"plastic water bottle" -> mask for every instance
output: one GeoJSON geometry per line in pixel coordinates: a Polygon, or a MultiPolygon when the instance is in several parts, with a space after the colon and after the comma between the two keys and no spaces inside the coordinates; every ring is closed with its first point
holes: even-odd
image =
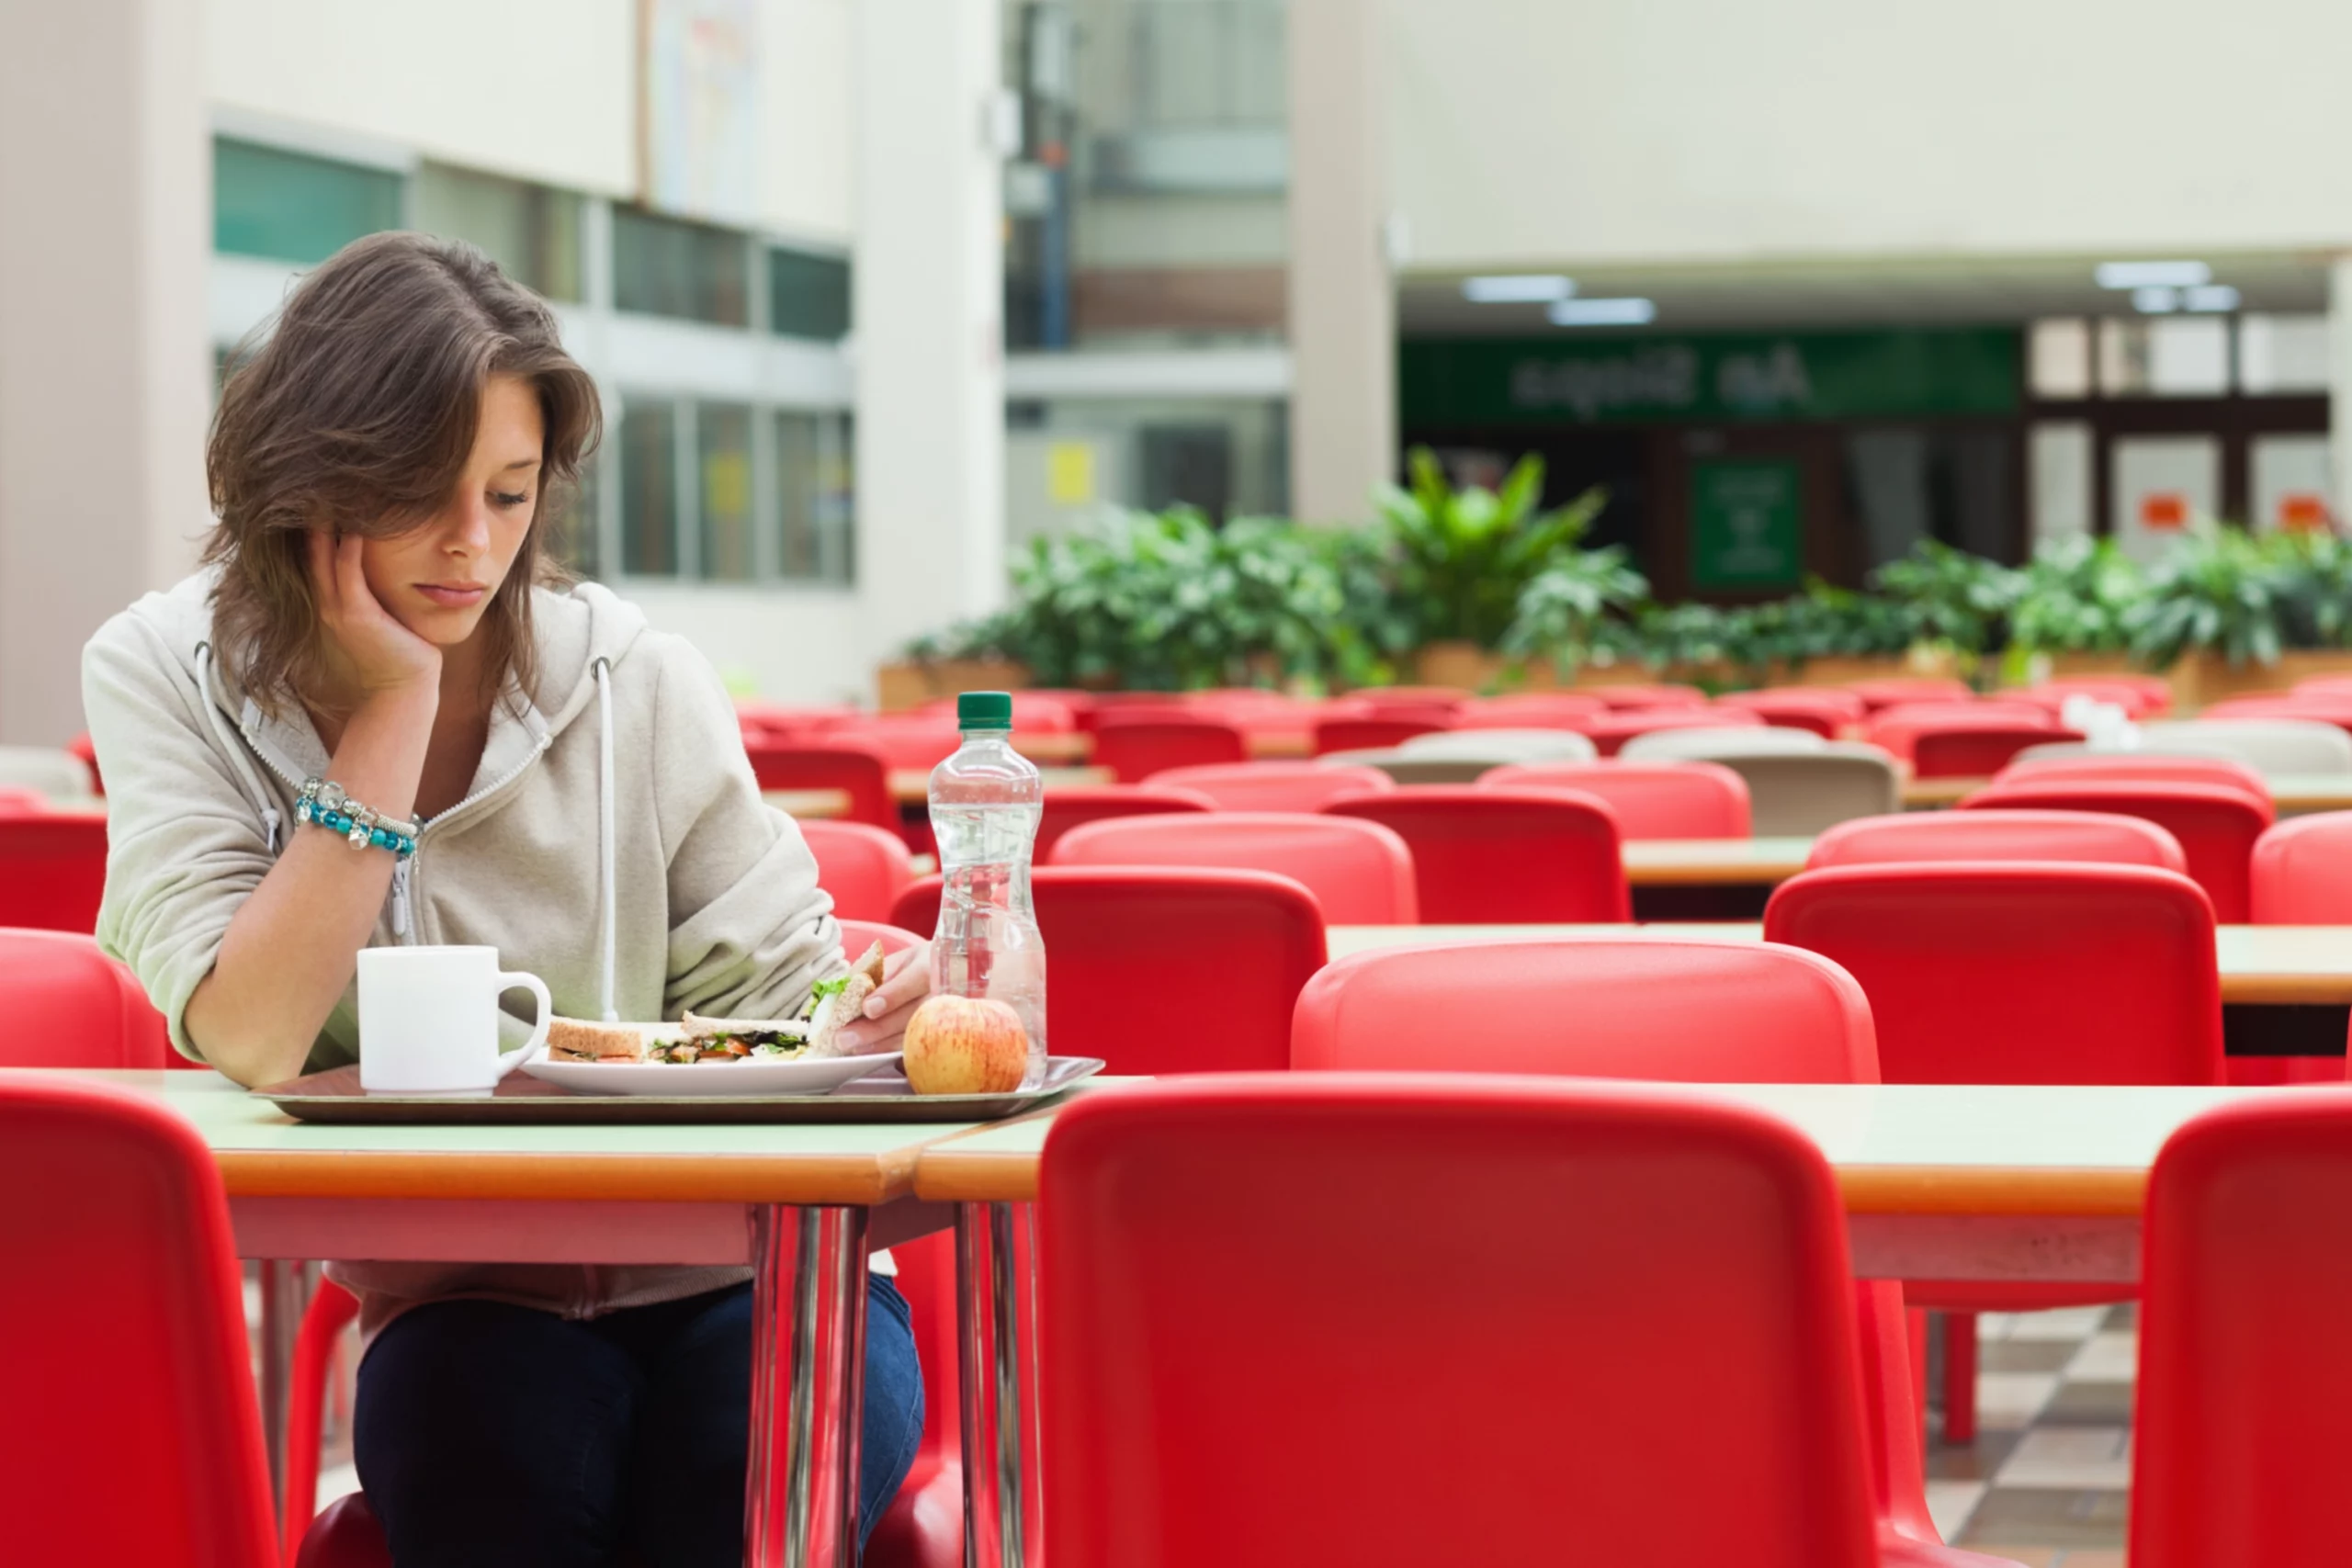
{"type": "Polygon", "coordinates": [[[1031,859],[1044,796],[1041,774],[1011,746],[1012,704],[1008,692],[977,692],[959,694],[956,712],[962,745],[933,771],[929,784],[929,811],[944,880],[940,915],[932,952],[933,990],[944,994],[989,998],[1011,1005],[1023,1021],[1029,1044],[1024,1088],[1041,1083],[1046,1070],[1046,955],[1031,897],[1031,859]]]}

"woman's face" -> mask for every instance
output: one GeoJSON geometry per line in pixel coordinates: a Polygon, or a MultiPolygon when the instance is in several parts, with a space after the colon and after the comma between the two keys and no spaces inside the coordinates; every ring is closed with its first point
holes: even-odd
{"type": "Polygon", "coordinates": [[[538,495],[544,434],[541,410],[535,388],[518,377],[494,376],[486,385],[474,444],[454,493],[418,527],[394,536],[363,539],[360,555],[365,581],[385,610],[410,631],[435,646],[449,648],[469,639],[512,565],[533,521],[538,495]]]}

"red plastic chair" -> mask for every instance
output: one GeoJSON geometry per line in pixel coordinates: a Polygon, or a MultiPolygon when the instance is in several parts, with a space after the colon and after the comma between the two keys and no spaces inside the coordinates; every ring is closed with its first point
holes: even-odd
{"type": "Polygon", "coordinates": [[[2208,892],[2221,923],[2245,923],[2250,917],[2250,863],[2254,844],[2276,818],[2270,805],[2249,798],[2237,788],[2189,783],[2082,781],[2038,776],[1996,784],[1960,802],[1962,809],[2027,808],[2109,812],[2143,818],[2166,829],[2179,843],[2187,858],[2189,875],[2208,892]]]}
{"type": "Polygon", "coordinates": [[[106,794],[96,758],[94,740],[87,731],[75,735],[67,744],[64,749],[82,761],[89,773],[92,793],[101,797],[106,794]]]}
{"type": "Polygon", "coordinates": [[[1312,751],[1317,756],[1342,751],[1369,750],[1391,748],[1412,737],[1453,728],[1451,716],[1433,714],[1422,716],[1396,718],[1361,717],[1321,718],[1312,725],[1312,751]]]}
{"type": "Polygon", "coordinates": [[[963,1568],[964,1474],[961,1453],[957,1313],[953,1232],[939,1232],[891,1247],[899,1288],[908,1303],[914,1343],[922,1367],[926,1395],[923,1427],[912,1464],[896,1496],[875,1525],[861,1559],[865,1568],[963,1568]]]}
{"type": "Polygon", "coordinates": [[[1492,769],[1476,782],[1480,789],[1542,790],[1565,789],[1597,797],[1611,807],[1623,840],[1747,838],[1751,833],[1749,793],[1744,778],[1728,767],[1707,761],[1643,763],[1613,761],[1596,763],[1514,764],[1492,769]]]}
{"type": "Polygon", "coordinates": [[[747,737],[763,736],[781,739],[813,733],[835,725],[862,722],[872,716],[848,705],[810,705],[783,704],[740,698],[735,705],[740,725],[747,737]]]}
{"type": "Polygon", "coordinates": [[[1093,763],[1111,769],[1117,783],[1136,784],[1160,772],[1181,767],[1246,762],[1250,755],[1246,737],[1238,728],[1218,720],[1195,716],[1168,718],[1156,716],[1130,717],[1114,713],[1104,716],[1094,731],[1093,763]]]}
{"type": "Polygon", "coordinates": [[[2186,874],[2186,861],[2179,843],[2159,825],[2140,818],[2088,812],[2018,810],[1984,810],[1965,812],[1916,812],[1852,819],[1831,827],[1815,840],[1805,868],[1909,862],[2055,861],[2145,865],[2186,874]]]}
{"type": "Polygon", "coordinates": [[[1609,711],[1606,704],[1589,696],[1563,693],[1527,693],[1481,699],[1465,705],[1454,714],[1456,728],[1555,728],[1580,729],[1585,723],[1609,711]]]}
{"type": "MultiPolygon", "coordinates": [[[[1882,1077],[1888,1083],[2218,1084],[2224,1080],[2212,904],[2189,878],[2163,869],[2115,864],[1993,862],[1850,865],[1805,872],[1778,887],[1766,909],[1765,939],[1807,948],[1834,960],[1860,980],[1875,1017],[1882,1077]]],[[[1974,1439],[1975,1312],[2094,1303],[2117,1298],[2108,1290],[1923,1281],[1905,1288],[1913,1305],[1949,1311],[1945,1384],[1946,1439],[1962,1444],[1974,1439]]]]}
{"type": "Polygon", "coordinates": [[[1047,1560],[1057,1568],[1151,1562],[1242,1568],[1556,1562],[1855,1568],[1875,1562],[1843,1213],[1822,1155],[1786,1123],[1738,1108],[1620,1085],[1446,1077],[1376,1077],[1317,1074],[1202,1080],[1083,1097],[1059,1115],[1042,1156],[1040,1319],[1047,1560]],[[1703,1466],[1675,1432],[1707,1411],[1703,1466]]]}
{"type": "Polygon", "coordinates": [[[106,880],[107,821],[104,812],[43,810],[0,815],[0,925],[86,933],[95,932],[106,880]]]}
{"type": "Polygon", "coordinates": [[[842,945],[845,959],[853,960],[873,942],[881,942],[886,956],[930,940],[926,935],[881,921],[843,919],[839,921],[842,935],[842,945]]]}
{"type": "Polygon", "coordinates": [[[1299,761],[1263,761],[1246,763],[1171,769],[1146,779],[1148,786],[1185,789],[1208,796],[1220,810],[1313,812],[1325,801],[1343,794],[1396,787],[1388,775],[1378,768],[1299,761]]]}
{"type": "Polygon", "coordinates": [[[1910,741],[1913,773],[1917,778],[1988,777],[2000,772],[2021,751],[2037,745],[2083,739],[2077,731],[2006,724],[1962,728],[1939,726],[1917,729],[1910,741]]]}
{"type": "Polygon", "coordinates": [[[1621,835],[1611,808],[1600,798],[1557,789],[1520,791],[1464,786],[1419,786],[1339,798],[1323,807],[1326,812],[1378,822],[1396,830],[1412,849],[1421,920],[1431,923],[1613,922],[1630,920],[1630,894],[1622,862],[1621,835]]]}
{"type": "Polygon", "coordinates": [[[1582,727],[1601,757],[1614,757],[1626,741],[1636,736],[1667,729],[1766,728],[1762,717],[1750,709],[1694,705],[1612,712],[1582,727]]]}
{"type": "Polygon", "coordinates": [[[184,1119],[123,1089],[0,1072],[0,1186],[15,1196],[0,1211],[0,1388],[6,1389],[6,1419],[0,1423],[0,1522],[11,1563],[133,1564],[182,1568],[274,1562],[277,1554],[243,1308],[243,1286],[220,1176],[202,1140],[184,1119]]]}
{"type": "MultiPolygon", "coordinates": [[[[1307,984],[1294,1018],[1293,1065],[1295,1070],[1432,1070],[1573,1075],[1687,1082],[1877,1083],[1879,1075],[1869,1006],[1856,983],[1830,962],[1793,948],[1641,939],[1544,941],[1376,951],[1334,961],[1307,984]],[[1396,1029],[1396,1020],[1454,1007],[1464,995],[1477,997],[1477,1028],[1440,1036],[1396,1029]]],[[[1943,1548],[1925,1502],[1917,1408],[1901,1285],[1863,1280],[1856,1292],[1877,1513],[1884,1559],[1914,1568],[1993,1566],[1996,1561],[1943,1548]]]]}
{"type": "Polygon", "coordinates": [[[889,785],[890,764],[880,750],[838,740],[778,742],[746,736],[746,752],[762,790],[838,790],[850,797],[846,819],[897,832],[901,819],[889,785]]]}
{"type": "Polygon", "coordinates": [[[900,835],[863,822],[813,820],[798,824],[802,835],[816,861],[820,886],[832,897],[836,917],[870,920],[886,919],[899,893],[914,879],[910,852],[900,835]]]}
{"type": "Polygon", "coordinates": [[[1601,684],[1577,687],[1574,694],[1598,700],[1612,710],[1624,710],[1706,705],[1708,699],[1705,693],[1696,686],[1674,682],[1601,684]]]}
{"type": "MultiPolygon", "coordinates": [[[[1010,693],[1012,727],[1016,733],[1046,734],[1072,733],[1078,730],[1080,707],[1060,694],[1031,690],[1022,690],[1010,693]]],[[[942,696],[922,705],[914,713],[928,718],[954,724],[960,699],[956,696],[942,696]]]]}
{"type": "Polygon", "coordinates": [[[2065,696],[2080,694],[2123,707],[2135,718],[2158,716],[2169,711],[2173,701],[2170,683],[2164,676],[2120,673],[2109,675],[2053,677],[2030,688],[2030,695],[2055,695],[2062,703],[2065,696]]]}
{"type": "Polygon", "coordinates": [[[2293,1568],[2342,1562],[2346,1544],[2340,1481],[2352,1452],[2352,1360],[2340,1350],[2352,1291],[2352,1093],[2322,1089],[2228,1106],[2190,1120],[2165,1143],[2151,1172],[2146,1201],[2130,1544],[2132,1568],[2293,1568]]]}
{"type": "Polygon", "coordinates": [[[2279,698],[2246,697],[2225,700],[2202,708],[2198,717],[2208,719],[2244,718],[2291,718],[2324,722],[2352,732],[2352,695],[2316,694],[2309,695],[2296,694],[2279,698]]]}
{"type": "MultiPolygon", "coordinates": [[[[2052,714],[2033,704],[1905,704],[1883,710],[1868,720],[1864,739],[1899,758],[1913,761],[1918,741],[1925,737],[1984,732],[1999,738],[1976,749],[1994,760],[1977,770],[1978,776],[1988,776],[2026,746],[2082,739],[2078,732],[2060,728],[2052,714]]],[[[1951,745],[1944,750],[1958,759],[1967,749],[1951,745]]]]}
{"type": "Polygon", "coordinates": [[[5,1001],[6,1027],[0,1030],[0,1067],[161,1069],[174,1055],[165,1021],[127,967],[103,953],[92,936],[40,929],[0,929],[0,999],[5,1001]]]}
{"type": "Polygon", "coordinates": [[[1295,813],[1215,812],[1100,821],[1078,827],[1056,841],[1050,861],[1057,865],[1223,866],[1272,872],[1293,878],[1314,893],[1327,924],[1386,925],[1419,923],[1414,862],[1405,840],[1378,823],[1340,817],[1295,813]]]}
{"type": "Polygon", "coordinates": [[[2063,779],[2070,783],[2088,780],[2145,782],[2178,782],[2216,784],[2236,788],[2260,802],[2270,803],[2273,795],[2266,780],[2251,767],[2232,759],[2132,753],[2090,754],[2017,758],[1994,776],[1996,785],[2029,780],[2063,779]]]}
{"type": "Polygon", "coordinates": [[[888,720],[869,720],[832,727],[824,732],[828,744],[859,746],[879,753],[889,769],[931,769],[961,745],[961,732],[954,722],[913,716],[888,720]]]}
{"type": "Polygon", "coordinates": [[[1957,679],[1923,677],[1919,678],[1894,678],[1849,682],[1842,689],[1862,701],[1867,716],[1899,704],[1935,701],[1970,702],[1976,695],[1967,683],[1957,679]]]}
{"type": "Polygon", "coordinates": [[[1842,739],[1848,727],[1861,723],[1864,712],[1861,703],[1850,694],[1826,688],[1777,688],[1750,692],[1728,694],[1717,699],[1717,706],[1747,709],[1761,717],[1768,725],[1808,730],[1829,739],[1842,739]]]}
{"type": "MultiPolygon", "coordinates": [[[[1311,893],[1290,878],[1254,871],[1046,866],[1033,870],[1034,902],[1048,957],[1048,1045],[1055,1055],[1101,1057],[1120,1074],[1279,1069],[1288,1063],[1290,1013],[1299,990],[1327,957],[1321,913],[1311,893]]],[[[941,883],[936,875],[914,884],[899,900],[892,923],[910,931],[935,931],[941,883]]]]}
{"type": "Polygon", "coordinates": [[[2261,835],[2253,851],[2250,867],[2250,918],[2253,924],[2352,924],[2352,810],[2305,815],[2277,823],[2261,835]]]}
{"type": "Polygon", "coordinates": [[[1040,864],[1049,859],[1052,849],[1063,834],[1083,824],[1116,818],[1178,813],[1203,813],[1216,810],[1216,803],[1206,795],[1188,790],[1155,785],[1122,784],[1050,786],[1046,789],[1040,823],[1033,848],[1033,860],[1040,864]]]}
{"type": "Polygon", "coordinates": [[[1362,688],[1351,694],[1351,700],[1364,705],[1365,713],[1376,716],[1390,710],[1455,712],[1475,699],[1473,694],[1464,688],[1436,685],[1399,685],[1362,688]]]}

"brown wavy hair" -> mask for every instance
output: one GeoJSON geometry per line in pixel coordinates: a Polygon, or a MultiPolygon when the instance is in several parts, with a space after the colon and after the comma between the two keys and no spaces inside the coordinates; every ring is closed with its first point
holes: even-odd
{"type": "Polygon", "coordinates": [[[532,525],[483,617],[485,695],[501,694],[509,680],[534,697],[538,681],[530,609],[533,586],[569,581],[540,546],[541,525],[575,498],[581,463],[601,436],[600,401],[592,378],[563,350],[553,311],[471,245],[415,233],[380,232],[352,243],[307,276],[226,381],[211,424],[206,466],[217,523],[203,557],[220,570],[211,603],[216,654],[243,691],[274,715],[288,697],[318,704],[325,694],[324,637],[308,569],[306,534],[318,526],[375,538],[418,527],[452,495],[473,446],[485,387],[492,376],[514,375],[536,389],[544,422],[542,465],[532,525]]]}

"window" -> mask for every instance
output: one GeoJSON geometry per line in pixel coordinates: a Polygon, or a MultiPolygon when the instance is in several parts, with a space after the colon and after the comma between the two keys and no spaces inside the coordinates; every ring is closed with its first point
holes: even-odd
{"type": "Polygon", "coordinates": [[[321,263],[354,239],[401,225],[402,180],[399,174],[227,138],[214,139],[215,250],[301,265],[321,263]]]}
{"type": "Polygon", "coordinates": [[[677,411],[672,402],[658,400],[626,403],[621,420],[619,444],[623,571],[631,575],[676,576],[680,570],[678,518],[677,411]]]}
{"type": "Polygon", "coordinates": [[[757,575],[754,547],[752,434],[752,413],[747,405],[703,402],[696,409],[700,533],[699,576],[709,581],[750,581],[757,575]]]}
{"type": "Polygon", "coordinates": [[[470,242],[486,253],[509,276],[550,299],[576,301],[583,298],[582,273],[582,198],[575,194],[428,162],[419,169],[414,186],[414,222],[424,231],[470,242]]]}
{"type": "Polygon", "coordinates": [[[854,462],[852,420],[844,413],[779,411],[774,417],[780,533],[779,568],[785,578],[849,585],[854,581],[854,462]]]}
{"type": "Polygon", "coordinates": [[[608,453],[600,453],[583,462],[576,491],[569,497],[548,492],[542,501],[538,521],[543,532],[542,547],[552,559],[579,577],[592,580],[599,576],[599,498],[608,453]]]}
{"type": "Polygon", "coordinates": [[[743,236],[735,232],[657,216],[634,208],[616,208],[613,214],[615,304],[619,310],[739,327],[749,325],[749,246],[743,236]]]}
{"type": "Polygon", "coordinates": [[[772,331],[780,335],[836,342],[849,333],[851,321],[850,266],[846,261],[771,246],[768,252],[769,323],[772,331]]]}

